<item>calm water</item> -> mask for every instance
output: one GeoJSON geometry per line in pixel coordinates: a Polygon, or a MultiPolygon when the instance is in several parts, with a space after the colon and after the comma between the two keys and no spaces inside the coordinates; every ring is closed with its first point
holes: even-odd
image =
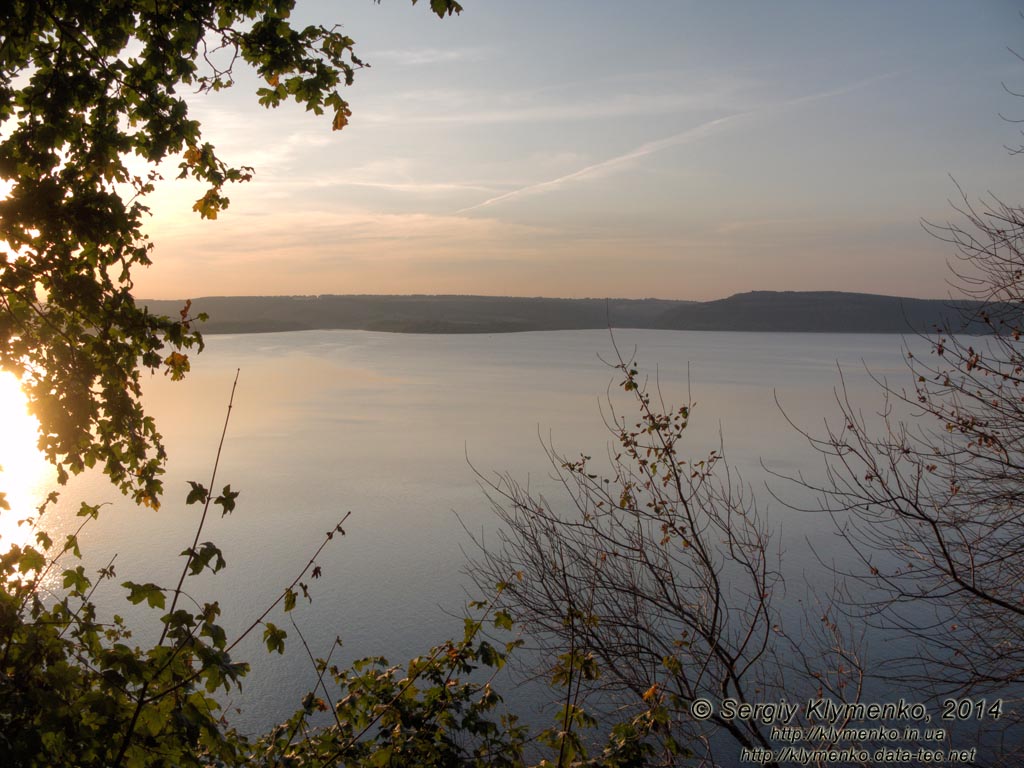
{"type": "MultiPolygon", "coordinates": [[[[461,572],[470,542],[458,519],[478,533],[495,524],[469,462],[485,475],[505,471],[539,489],[553,487],[541,439],[567,454],[603,455],[609,440],[600,412],[610,389],[621,407],[615,372],[600,359],[615,355],[607,331],[442,336],[323,331],[298,333],[210,337],[187,382],[174,384],[155,376],[147,389],[148,406],[166,436],[171,458],[163,508],[157,512],[128,507],[98,478],[80,478],[66,494],[67,504],[50,515],[49,527],[60,533],[73,525],[77,499],[112,502],[83,538],[89,561],[98,568],[116,554],[118,579],[172,583],[181,565],[177,553],[190,544],[199,509],[183,505],[189,478],[207,483],[235,370],[242,370],[217,484],[242,491],[234,515],[210,522],[202,537],[221,544],[230,567],[215,578],[193,579],[193,594],[200,600],[220,599],[228,628],[244,627],[299,572],[330,527],[351,510],[345,538],[336,539],[318,561],[324,577],[312,584],[315,603],[292,614],[315,655],[324,655],[337,635],[345,644],[339,662],[378,653],[398,663],[461,631],[459,615],[466,600],[478,598],[461,572]]],[[[863,367],[894,382],[908,381],[899,337],[872,335],[767,334],[618,331],[615,340],[626,355],[634,351],[669,403],[683,403],[687,392],[697,404],[690,432],[692,455],[699,458],[724,440],[726,455],[752,485],[784,544],[790,595],[801,596],[803,581],[815,567],[804,539],[809,534],[826,555],[835,542],[825,518],[787,510],[765,492],[761,459],[780,472],[817,472],[820,460],[786,421],[775,402],[776,395],[793,420],[818,432],[826,415],[835,418],[834,389],[841,363],[852,398],[870,411],[880,400],[863,367]]],[[[233,719],[243,729],[263,727],[293,709],[314,678],[300,643],[292,642],[283,658],[259,652],[258,637],[240,654],[254,663],[254,671],[233,704],[243,711],[233,719]]],[[[121,588],[107,586],[99,602],[124,613],[121,588]]],[[[297,639],[289,620],[279,613],[274,620],[297,639]]],[[[782,496],[797,492],[773,485],[782,496]]]]}

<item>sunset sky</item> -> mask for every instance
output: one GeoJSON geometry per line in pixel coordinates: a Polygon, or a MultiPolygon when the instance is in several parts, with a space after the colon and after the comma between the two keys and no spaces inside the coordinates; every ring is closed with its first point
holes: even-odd
{"type": "Polygon", "coordinates": [[[1020,127],[1000,118],[1024,118],[1024,101],[1003,87],[1024,92],[1024,63],[1010,52],[1024,32],[1019,2],[980,2],[722,2],[567,0],[465,0],[463,15],[443,21],[404,0],[299,1],[299,21],[340,22],[370,65],[347,92],[353,114],[349,128],[332,133],[329,121],[290,107],[268,112],[255,104],[256,77],[245,73],[230,92],[194,98],[193,111],[226,161],[256,166],[256,180],[229,191],[233,206],[216,221],[202,221],[191,210],[200,188],[168,180],[151,199],[155,265],[136,277],[136,296],[154,298],[265,294],[423,293],[712,299],[754,289],[845,290],[927,297],[946,297],[948,248],[924,233],[920,220],[946,221],[959,183],[972,200],[991,192],[1018,204],[1024,158],[1012,158],[1005,147],[1021,142],[1020,127]]]}

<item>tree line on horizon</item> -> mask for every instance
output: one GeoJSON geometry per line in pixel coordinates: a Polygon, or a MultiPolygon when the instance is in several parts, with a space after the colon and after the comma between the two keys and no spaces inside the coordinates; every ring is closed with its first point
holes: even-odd
{"type": "MultiPolygon", "coordinates": [[[[920,299],[840,292],[788,292],[756,291],[707,302],[679,301],[659,299],[585,299],[466,296],[382,296],[360,295],[205,297],[191,299],[192,310],[209,316],[202,328],[206,334],[339,329],[416,333],[483,333],[620,328],[758,332],[925,333],[946,327],[969,335],[990,333],[979,312],[985,304],[973,299],[920,299]]],[[[140,302],[156,315],[178,312],[183,301],[147,300],[140,302]]]]}

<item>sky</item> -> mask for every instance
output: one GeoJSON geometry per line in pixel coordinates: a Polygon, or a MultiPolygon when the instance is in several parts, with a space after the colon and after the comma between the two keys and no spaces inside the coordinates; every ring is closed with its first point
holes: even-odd
{"type": "Polygon", "coordinates": [[[255,166],[255,180],[227,191],[233,203],[216,221],[201,221],[191,208],[203,189],[174,179],[176,161],[151,199],[154,266],[136,275],[137,297],[184,299],[207,295],[436,294],[712,299],[752,290],[840,290],[935,298],[950,296],[949,247],[925,232],[921,221],[955,221],[959,185],[973,202],[990,194],[1016,204],[1024,157],[1011,157],[1006,147],[1020,144],[1024,101],[1024,62],[1013,54],[1024,32],[1023,3],[917,0],[693,2],[685,0],[463,0],[463,14],[443,20],[405,0],[298,1],[297,21],[341,25],[369,66],[345,92],[353,113],[349,127],[332,133],[329,116],[317,118],[292,105],[268,111],[256,104],[257,77],[242,71],[230,91],[193,97],[190,108],[225,161],[255,166]]]}

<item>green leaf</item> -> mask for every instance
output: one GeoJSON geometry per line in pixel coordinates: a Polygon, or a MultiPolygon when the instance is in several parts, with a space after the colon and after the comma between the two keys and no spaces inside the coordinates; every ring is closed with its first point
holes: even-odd
{"type": "Polygon", "coordinates": [[[205,622],[201,631],[201,635],[208,637],[215,648],[222,649],[226,648],[226,634],[223,628],[216,624],[205,622]]]}
{"type": "Polygon", "coordinates": [[[283,640],[287,637],[287,633],[277,627],[273,623],[267,622],[265,628],[263,635],[264,641],[269,652],[276,652],[283,655],[285,645],[283,640]]]}
{"type": "Polygon", "coordinates": [[[45,557],[39,552],[33,548],[27,546],[22,550],[18,559],[18,571],[23,574],[34,572],[39,573],[44,569],[46,562],[45,557]]]}
{"type": "Polygon", "coordinates": [[[504,666],[505,660],[504,656],[487,641],[480,642],[477,652],[480,662],[489,667],[496,669],[500,669],[504,666]]]}
{"type": "Polygon", "coordinates": [[[68,534],[65,541],[64,550],[66,552],[70,551],[77,559],[82,557],[77,536],[73,534],[68,534]]]}
{"type": "Polygon", "coordinates": [[[187,549],[181,552],[181,556],[190,557],[189,570],[190,575],[198,575],[205,567],[216,573],[226,566],[221,550],[211,542],[207,541],[202,543],[197,550],[187,549]]]}
{"type": "Polygon", "coordinates": [[[150,607],[162,609],[165,607],[165,596],[163,590],[158,586],[152,583],[140,584],[128,581],[122,583],[121,585],[129,590],[128,600],[133,604],[138,604],[145,600],[150,607]]]}
{"type": "Polygon", "coordinates": [[[222,517],[232,512],[235,508],[235,499],[239,496],[239,492],[232,491],[230,485],[226,485],[223,489],[222,493],[213,502],[222,507],[222,517]]]}
{"type": "Polygon", "coordinates": [[[85,502],[82,502],[76,514],[80,517],[87,517],[92,519],[96,519],[99,513],[100,505],[90,505],[85,502]]]}
{"type": "Polygon", "coordinates": [[[73,570],[65,570],[63,573],[63,588],[70,589],[77,594],[82,595],[86,592],[91,585],[89,578],[85,574],[84,567],[80,565],[73,570]]]}
{"type": "Polygon", "coordinates": [[[186,504],[190,505],[196,503],[205,503],[209,495],[209,493],[205,487],[198,483],[193,481],[188,481],[191,488],[186,500],[186,504]]]}
{"type": "Polygon", "coordinates": [[[431,8],[441,19],[448,15],[461,13],[462,7],[459,3],[452,0],[431,0],[431,8]]]}

